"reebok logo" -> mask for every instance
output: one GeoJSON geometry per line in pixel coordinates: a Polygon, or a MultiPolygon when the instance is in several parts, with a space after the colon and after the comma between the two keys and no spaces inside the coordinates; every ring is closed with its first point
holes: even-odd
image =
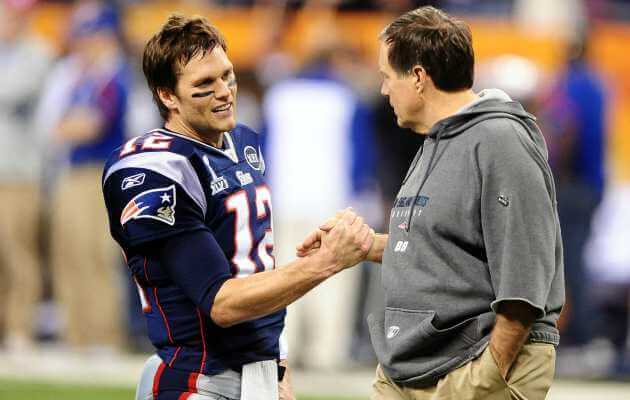
{"type": "Polygon", "coordinates": [[[387,339],[391,339],[395,337],[400,331],[400,327],[398,326],[390,326],[387,331],[387,333],[386,335],[387,339]]]}

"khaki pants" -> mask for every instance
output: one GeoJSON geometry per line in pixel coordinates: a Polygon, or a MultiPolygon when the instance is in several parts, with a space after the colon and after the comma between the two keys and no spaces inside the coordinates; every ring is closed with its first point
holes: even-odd
{"type": "Polygon", "coordinates": [[[39,251],[37,243],[37,235],[39,216],[39,191],[36,184],[1,184],[0,189],[0,197],[3,211],[0,223],[0,324],[4,325],[5,337],[9,344],[27,344],[32,341],[32,331],[36,308],[40,299],[41,289],[41,277],[39,251]]]}
{"type": "Polygon", "coordinates": [[[545,398],[552,382],[555,370],[555,347],[549,344],[535,343],[529,343],[524,346],[510,371],[507,381],[502,377],[491,353],[489,347],[477,358],[441,378],[435,386],[419,389],[399,386],[390,380],[379,365],[376,372],[376,379],[373,385],[372,400],[396,399],[415,400],[444,400],[448,399],[459,400],[541,400],[545,398]]]}
{"type": "Polygon", "coordinates": [[[123,337],[122,330],[125,308],[121,307],[122,303],[122,283],[120,265],[120,253],[109,233],[107,215],[101,189],[101,166],[74,168],[61,178],[55,195],[51,225],[52,275],[55,296],[66,322],[64,338],[69,345],[77,347],[105,345],[114,348],[120,346],[123,337]]]}

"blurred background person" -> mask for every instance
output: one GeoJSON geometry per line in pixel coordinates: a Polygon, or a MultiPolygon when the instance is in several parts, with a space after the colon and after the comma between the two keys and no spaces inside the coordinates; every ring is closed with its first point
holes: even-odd
{"type": "MultiPolygon", "coordinates": [[[[274,233],[278,263],[282,264],[295,257],[297,238],[303,237],[324,220],[346,206],[354,206],[367,220],[375,214],[367,206],[375,201],[375,151],[370,110],[344,78],[342,72],[347,59],[357,56],[352,50],[336,40],[336,33],[324,22],[311,30],[313,45],[309,59],[297,76],[279,81],[266,92],[263,104],[266,137],[265,150],[268,171],[274,202],[274,233]]],[[[305,367],[327,368],[348,366],[350,349],[354,326],[357,290],[359,286],[360,270],[356,268],[324,283],[288,308],[287,331],[292,362],[305,367]]]]}
{"type": "Polygon", "coordinates": [[[556,179],[558,207],[564,247],[565,276],[567,287],[567,307],[564,311],[566,322],[561,347],[580,347],[588,344],[592,337],[592,324],[588,322],[595,313],[590,291],[592,280],[585,267],[584,258],[585,243],[589,235],[593,215],[602,198],[606,180],[605,162],[606,158],[606,125],[607,111],[606,90],[602,79],[588,60],[588,30],[581,30],[569,43],[566,67],[559,74],[549,93],[549,97],[544,101],[542,118],[550,155],[550,162],[556,179]]]}
{"type": "Polygon", "coordinates": [[[51,275],[55,297],[65,323],[61,338],[73,348],[111,351],[121,348],[123,339],[122,321],[125,315],[120,310],[122,299],[122,288],[119,252],[109,237],[100,186],[102,166],[111,151],[124,142],[128,92],[131,78],[120,38],[119,16],[115,10],[98,2],[79,2],[72,16],[70,34],[70,52],[66,59],[60,61],[71,72],[74,79],[58,89],[58,94],[64,94],[68,97],[57,96],[58,122],[51,128],[52,140],[67,152],[67,167],[61,171],[53,191],[51,223],[51,275]]]}
{"type": "Polygon", "coordinates": [[[593,343],[589,347],[589,353],[581,352],[582,361],[578,364],[587,364],[591,376],[605,377],[609,376],[619,379],[630,377],[630,248],[628,241],[630,234],[630,184],[626,183],[609,187],[605,192],[601,203],[594,215],[590,236],[586,244],[585,261],[590,279],[591,297],[596,311],[592,326],[593,343]]]}
{"type": "Polygon", "coordinates": [[[38,244],[39,202],[39,184],[42,156],[42,139],[33,128],[33,114],[42,84],[52,60],[50,49],[42,42],[34,37],[29,30],[29,14],[34,2],[14,1],[0,1],[0,103],[0,196],[4,212],[0,220],[0,329],[4,328],[3,342],[7,350],[16,352],[33,348],[34,342],[34,330],[37,305],[40,301],[41,287],[40,253],[38,244]]]}

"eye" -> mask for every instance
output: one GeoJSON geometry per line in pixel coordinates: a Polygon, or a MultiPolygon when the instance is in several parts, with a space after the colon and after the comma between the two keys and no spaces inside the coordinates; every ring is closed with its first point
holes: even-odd
{"type": "Polygon", "coordinates": [[[232,70],[228,71],[222,76],[222,78],[225,81],[229,81],[234,79],[234,71],[232,70]]]}
{"type": "Polygon", "coordinates": [[[201,81],[194,85],[194,87],[200,88],[207,87],[213,83],[213,80],[208,78],[201,81]]]}

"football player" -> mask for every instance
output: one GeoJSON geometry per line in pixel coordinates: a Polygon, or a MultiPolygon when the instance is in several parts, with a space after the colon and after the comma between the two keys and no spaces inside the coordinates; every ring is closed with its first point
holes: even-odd
{"type": "Polygon", "coordinates": [[[172,15],[158,33],[149,40],[143,55],[143,70],[165,124],[160,128],[130,140],[110,156],[103,173],[103,188],[112,235],[122,248],[142,301],[150,338],[158,352],[146,362],[137,392],[136,399],[252,399],[293,398],[286,371],[286,348],[281,337],[284,325],[285,307],[326,279],[363,259],[371,247],[374,233],[352,210],[343,211],[340,223],[324,237],[320,249],[277,270],[274,263],[271,194],[264,177],[265,167],[257,133],[236,122],[236,80],[233,66],[226,53],[226,44],[220,32],[203,18],[172,15]]]}

